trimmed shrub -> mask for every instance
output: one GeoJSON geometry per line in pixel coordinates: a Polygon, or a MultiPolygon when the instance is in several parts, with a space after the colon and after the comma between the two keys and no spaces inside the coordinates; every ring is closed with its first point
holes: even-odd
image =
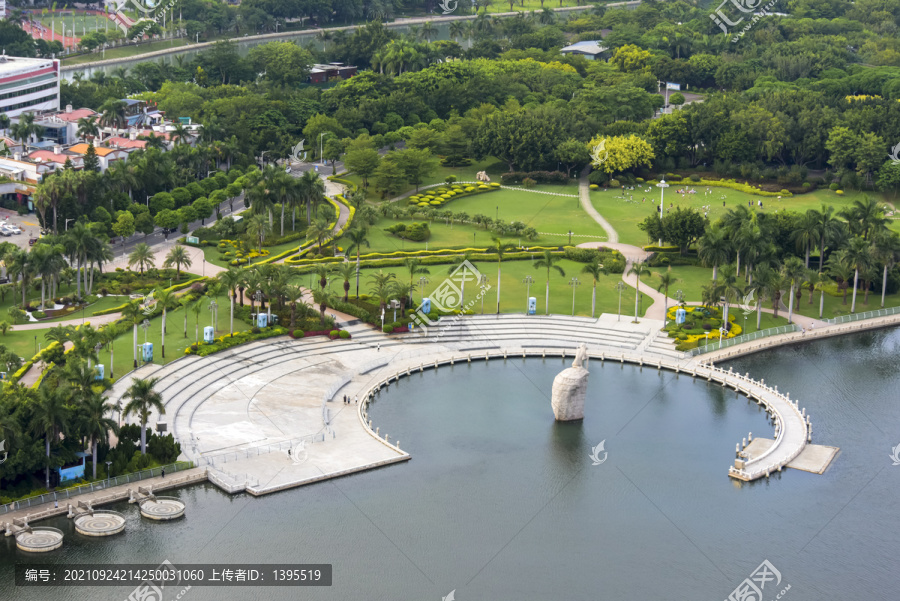
{"type": "MultiPolygon", "coordinates": [[[[538,184],[563,184],[568,183],[569,178],[566,174],[560,171],[534,171],[530,172],[514,172],[506,173],[501,175],[501,184],[508,185],[524,183],[525,178],[533,180],[538,184]]],[[[499,187],[499,183],[494,187],[499,187]]]]}
{"type": "Polygon", "coordinates": [[[389,334],[393,333],[394,329],[393,326],[389,325],[385,325],[383,329],[383,332],[387,334],[389,334]]]}

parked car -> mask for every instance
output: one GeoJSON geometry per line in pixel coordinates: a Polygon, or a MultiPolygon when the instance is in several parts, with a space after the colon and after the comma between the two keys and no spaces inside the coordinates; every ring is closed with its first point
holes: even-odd
{"type": "Polygon", "coordinates": [[[12,231],[7,228],[8,227],[0,226],[0,235],[8,237],[12,236],[12,231]]]}
{"type": "Polygon", "coordinates": [[[29,239],[29,245],[32,246],[38,241],[38,238],[34,237],[33,237],[29,239]]]}
{"type": "Polygon", "coordinates": [[[13,224],[7,224],[5,227],[11,231],[14,234],[18,235],[22,233],[22,230],[17,226],[13,224]]]}

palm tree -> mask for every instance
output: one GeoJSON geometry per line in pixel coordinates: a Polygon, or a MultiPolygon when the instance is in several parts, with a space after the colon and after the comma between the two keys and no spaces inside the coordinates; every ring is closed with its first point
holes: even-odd
{"type": "Polygon", "coordinates": [[[704,266],[713,268],[713,281],[717,280],[719,265],[726,263],[729,257],[729,242],[726,236],[726,232],[718,226],[712,226],[698,239],[698,257],[704,266]]]}
{"type": "Polygon", "coordinates": [[[178,308],[178,302],[177,295],[172,291],[168,289],[160,287],[154,291],[154,297],[158,307],[162,308],[161,339],[161,357],[165,359],[165,340],[166,328],[167,310],[178,308]]]}
{"type": "Polygon", "coordinates": [[[391,284],[396,278],[395,273],[384,273],[381,269],[379,272],[368,275],[372,285],[370,292],[380,300],[380,307],[383,312],[391,296],[391,284]]]}
{"type": "MultiPolygon", "coordinates": [[[[425,275],[430,274],[430,270],[421,264],[421,260],[416,258],[408,258],[404,260],[404,264],[409,274],[409,289],[414,290],[415,286],[413,282],[415,275],[425,275]]],[[[410,295],[408,300],[412,301],[412,296],[410,295]]],[[[413,305],[411,301],[409,305],[413,305]]]]}
{"type": "Polygon", "coordinates": [[[820,224],[819,215],[816,210],[812,209],[806,212],[801,218],[798,223],[798,227],[794,230],[793,235],[798,250],[805,250],[805,267],[809,269],[809,262],[811,247],[815,245],[818,241],[820,237],[820,224]]]}
{"type": "Polygon", "coordinates": [[[269,222],[264,215],[256,214],[249,217],[246,221],[246,235],[252,240],[258,244],[258,250],[261,251],[263,242],[266,236],[271,230],[269,222]]]}
{"type": "Polygon", "coordinates": [[[884,230],[877,233],[873,238],[873,249],[875,257],[883,266],[881,308],[884,308],[888,273],[900,259],[900,237],[894,232],[884,230]]]}
{"type": "Polygon", "coordinates": [[[457,21],[452,21],[449,25],[449,35],[453,37],[455,42],[458,44],[459,42],[459,36],[464,35],[465,29],[465,21],[455,20],[457,21]]]}
{"type": "Polygon", "coordinates": [[[316,242],[316,247],[321,251],[326,239],[330,237],[332,233],[332,227],[324,217],[319,217],[310,225],[306,228],[305,233],[307,239],[314,239],[316,242]]]}
{"type": "Polygon", "coordinates": [[[546,286],[545,291],[545,314],[549,316],[549,293],[551,269],[557,271],[563,278],[566,275],[564,269],[560,266],[556,264],[561,261],[561,257],[556,256],[549,250],[543,250],[543,257],[533,262],[533,267],[538,269],[545,268],[547,272],[546,286]]]}
{"type": "Polygon", "coordinates": [[[793,323],[794,292],[796,288],[802,285],[807,271],[802,260],[797,257],[791,256],[786,259],[783,265],[782,270],[783,276],[786,282],[790,284],[789,311],[788,323],[793,323]]]}
{"type": "Polygon", "coordinates": [[[98,443],[108,443],[110,431],[117,434],[119,429],[115,420],[106,416],[115,410],[115,406],[111,403],[102,394],[94,392],[86,399],[82,403],[79,408],[81,416],[80,423],[80,430],[83,436],[89,437],[92,460],[92,478],[97,479],[98,443]]]}
{"type": "Polygon", "coordinates": [[[860,270],[866,270],[871,266],[873,259],[871,246],[866,239],[857,237],[851,240],[849,247],[846,249],[848,261],[854,270],[853,293],[851,307],[851,313],[855,312],[855,304],[860,270]]]}
{"type": "Polygon", "coordinates": [[[320,313],[321,323],[323,327],[325,326],[326,310],[331,303],[333,296],[326,290],[322,289],[320,290],[313,290],[311,291],[314,303],[318,305],[320,313]]]}
{"type": "Polygon", "coordinates": [[[761,326],[761,318],[763,301],[767,298],[771,292],[773,282],[777,279],[775,273],[770,267],[763,265],[757,265],[754,270],[753,277],[750,278],[750,282],[744,289],[745,294],[748,296],[756,295],[757,331],[761,326]]]}
{"type": "Polygon", "coordinates": [[[43,135],[44,131],[43,127],[35,123],[35,113],[23,113],[18,118],[18,122],[12,125],[9,129],[11,137],[22,142],[23,152],[26,150],[28,141],[32,136],[39,138],[43,135]]]}
{"type": "Polygon", "coordinates": [[[639,323],[638,314],[638,305],[640,297],[639,284],[640,286],[640,280],[642,276],[647,269],[643,262],[637,262],[632,264],[631,268],[627,271],[628,275],[636,275],[636,289],[635,312],[635,323],[639,323]]]}
{"type": "Polygon", "coordinates": [[[180,281],[180,273],[182,267],[190,268],[192,264],[192,261],[185,247],[175,244],[167,254],[163,264],[164,268],[169,269],[174,265],[176,269],[176,281],[180,281]]]}
{"type": "Polygon", "coordinates": [[[343,301],[348,303],[350,285],[350,281],[356,274],[356,266],[348,261],[346,261],[335,268],[334,272],[339,278],[343,280],[343,284],[344,294],[343,301]]]}
{"type": "Polygon", "coordinates": [[[103,103],[99,109],[101,116],[99,121],[102,126],[114,129],[123,129],[127,125],[126,104],[123,100],[110,99],[103,103]]]}
{"type": "Polygon", "coordinates": [[[45,386],[40,388],[37,399],[31,406],[32,416],[30,420],[32,431],[35,435],[42,435],[45,440],[45,478],[46,488],[50,488],[49,474],[50,468],[50,456],[51,442],[55,443],[60,432],[68,427],[70,416],[70,409],[67,404],[68,396],[68,390],[63,387],[55,387],[45,386]]]}
{"type": "Polygon", "coordinates": [[[360,262],[360,252],[363,245],[370,248],[370,243],[368,237],[368,229],[364,226],[357,226],[348,231],[345,236],[350,242],[346,252],[351,253],[356,252],[357,259],[356,262],[356,297],[359,298],[360,262]]]}
{"type": "Polygon", "coordinates": [[[591,317],[595,317],[596,297],[596,288],[600,275],[609,275],[609,271],[604,267],[602,263],[595,263],[591,262],[584,266],[581,272],[592,275],[592,310],[591,317]]]}
{"type": "Polygon", "coordinates": [[[819,262],[819,272],[821,273],[825,267],[825,255],[826,243],[829,236],[834,236],[841,228],[842,223],[835,215],[835,209],[831,206],[827,206],[823,204],[821,210],[816,212],[818,222],[820,239],[819,244],[819,251],[820,255],[819,262]]]}
{"type": "Polygon", "coordinates": [[[847,290],[849,287],[849,282],[854,273],[854,269],[850,262],[846,248],[832,254],[829,258],[827,265],[827,272],[837,283],[839,288],[843,293],[842,305],[847,305],[847,290]]]}
{"type": "Polygon", "coordinates": [[[814,282],[815,289],[820,292],[820,296],[819,319],[823,319],[824,307],[825,288],[832,283],[831,278],[825,273],[821,273],[815,272],[810,277],[811,281],[814,282]]]}
{"type": "Polygon", "coordinates": [[[426,43],[430,43],[430,38],[435,36],[438,34],[438,30],[436,26],[430,21],[426,21],[422,26],[419,33],[420,37],[425,39],[426,43]]]}
{"type": "Polygon", "coordinates": [[[160,415],[165,415],[165,408],[161,394],[154,389],[160,378],[152,378],[146,379],[132,378],[132,382],[122,398],[128,401],[124,407],[124,413],[126,417],[132,414],[137,415],[140,420],[141,433],[140,437],[141,453],[146,455],[146,426],[152,410],[156,410],[160,415]]]}
{"type": "Polygon", "coordinates": [[[868,241],[870,233],[874,233],[886,227],[889,220],[885,217],[883,205],[876,200],[866,195],[861,199],[855,199],[850,206],[839,213],[846,218],[851,229],[851,232],[859,236],[868,241]]]}
{"type": "Polygon", "coordinates": [[[126,304],[122,312],[123,317],[132,321],[133,327],[133,351],[134,359],[133,366],[136,370],[138,366],[137,351],[137,330],[138,324],[142,322],[144,317],[145,317],[142,306],[137,299],[126,304]]]}
{"type": "Polygon", "coordinates": [[[680,280],[674,277],[671,273],[671,266],[669,266],[665,272],[657,274],[659,280],[659,284],[656,291],[662,291],[664,295],[664,325],[666,319],[667,313],[668,291],[670,286],[680,280]]]}
{"type": "Polygon", "coordinates": [[[241,271],[232,267],[225,271],[218,274],[218,280],[229,290],[230,306],[230,334],[233,335],[234,304],[237,296],[237,291],[244,277],[241,271]]]}
{"type": "Polygon", "coordinates": [[[492,237],[493,247],[491,247],[489,252],[496,253],[498,265],[497,288],[497,314],[500,315],[500,302],[501,280],[501,270],[502,262],[506,250],[510,248],[510,244],[504,244],[498,237],[492,237]]]}
{"type": "Polygon", "coordinates": [[[145,268],[153,267],[155,263],[155,252],[145,243],[141,242],[135,246],[134,250],[129,254],[128,261],[129,269],[136,265],[140,268],[140,272],[142,276],[145,268]]]}
{"type": "Polygon", "coordinates": [[[93,140],[99,136],[99,128],[97,122],[98,117],[95,115],[79,118],[77,122],[77,134],[79,138],[87,140],[93,140]]]}
{"type": "Polygon", "coordinates": [[[283,291],[290,305],[290,329],[293,330],[296,325],[296,308],[298,303],[304,304],[302,298],[304,294],[304,288],[298,285],[290,284],[285,287],[283,291]]]}

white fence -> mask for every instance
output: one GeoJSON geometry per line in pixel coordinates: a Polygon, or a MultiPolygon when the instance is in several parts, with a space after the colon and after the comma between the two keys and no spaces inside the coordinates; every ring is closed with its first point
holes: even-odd
{"type": "Polygon", "coordinates": [[[801,330],[800,326],[793,324],[775,327],[757,331],[750,334],[741,335],[733,338],[720,341],[715,341],[696,348],[689,351],[689,356],[696,356],[700,354],[706,353],[771,336],[795,332],[801,330]]]}

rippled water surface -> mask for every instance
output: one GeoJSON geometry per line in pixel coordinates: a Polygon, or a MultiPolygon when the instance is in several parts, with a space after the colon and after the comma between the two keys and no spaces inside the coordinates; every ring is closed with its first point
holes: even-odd
{"type": "Polygon", "coordinates": [[[458,600],[724,599],[766,558],[780,571],[787,601],[836,599],[897,600],[900,539],[900,466],[891,466],[890,449],[900,443],[900,377],[897,372],[900,331],[890,330],[781,349],[737,360],[732,365],[792,393],[812,415],[815,442],[843,449],[824,476],[789,469],[767,480],[743,485],[727,478],[736,443],[748,435],[772,437],[772,427],[756,404],[714,385],[651,369],[592,362],[584,423],[555,424],[548,400],[553,377],[569,363],[559,359],[492,361],[417,374],[382,393],[369,411],[374,422],[414,456],[407,463],[265,497],[228,496],[209,484],[176,492],[187,504],[186,519],[171,524],[140,519],[136,507],[123,503],[111,507],[129,517],[126,533],[109,539],[89,539],[75,533],[71,521],[60,518],[46,522],[67,532],[63,549],[35,559],[17,550],[11,537],[0,540],[0,599],[125,600],[131,588],[15,589],[11,581],[14,562],[81,563],[214,563],[218,562],[333,563],[334,586],[315,589],[258,588],[254,589],[193,588],[181,598],[191,601],[222,599],[437,600],[454,590],[458,600]],[[605,440],[602,464],[592,465],[591,450],[605,440]]]}

